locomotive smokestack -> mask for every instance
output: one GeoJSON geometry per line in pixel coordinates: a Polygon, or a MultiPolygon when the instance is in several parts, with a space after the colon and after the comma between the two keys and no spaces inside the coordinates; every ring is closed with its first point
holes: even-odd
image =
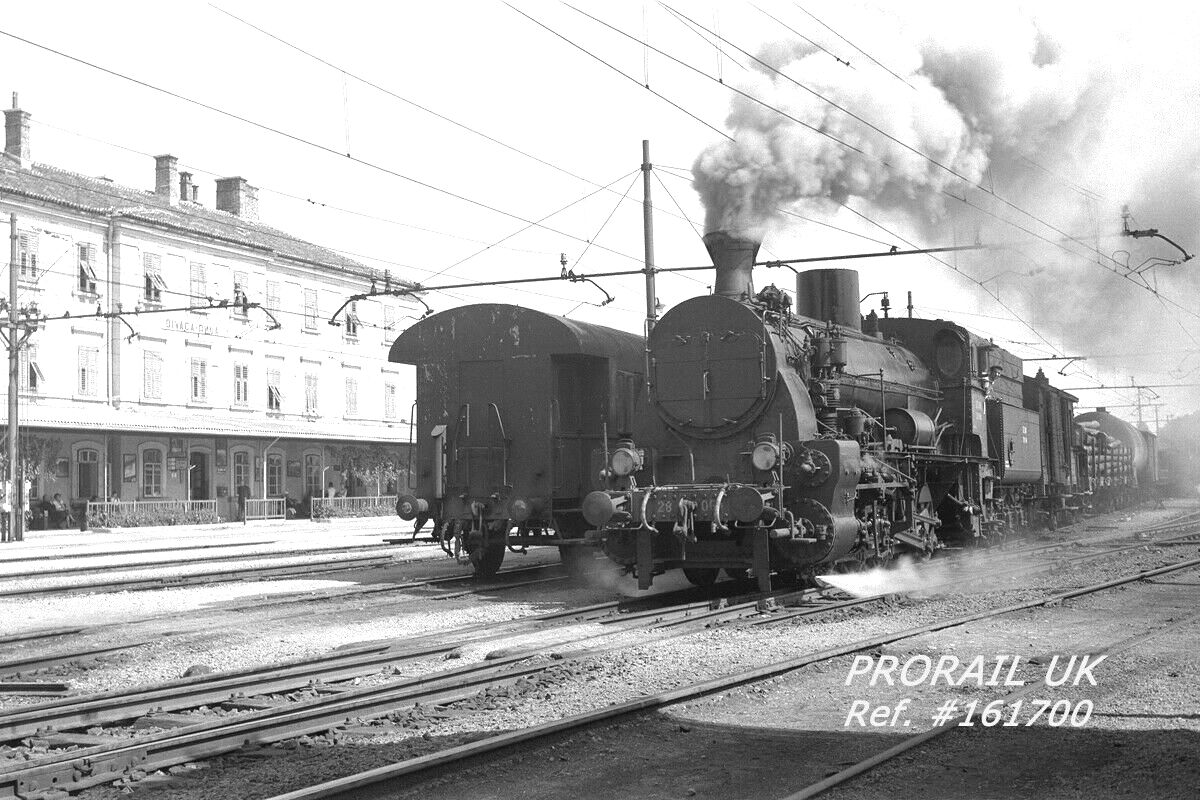
{"type": "Polygon", "coordinates": [[[704,235],[703,241],[716,268],[716,277],[714,285],[714,294],[737,298],[754,296],[752,273],[753,267],[761,242],[737,237],[723,231],[716,231],[704,235]]]}

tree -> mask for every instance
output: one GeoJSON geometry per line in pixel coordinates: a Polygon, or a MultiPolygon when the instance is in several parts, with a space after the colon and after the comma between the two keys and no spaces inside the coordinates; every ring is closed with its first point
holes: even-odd
{"type": "MultiPolygon", "coordinates": [[[[62,439],[29,434],[19,435],[18,446],[18,457],[25,479],[32,481],[39,480],[53,471],[62,446],[62,439]]],[[[0,454],[0,471],[5,475],[9,474],[8,452],[5,446],[0,454]]]]}
{"type": "Polygon", "coordinates": [[[377,485],[381,492],[386,492],[388,485],[393,484],[400,490],[407,486],[407,461],[405,448],[398,446],[388,446],[377,444],[331,447],[330,451],[333,461],[340,465],[344,481],[352,477],[358,482],[365,484],[373,491],[377,485]]]}

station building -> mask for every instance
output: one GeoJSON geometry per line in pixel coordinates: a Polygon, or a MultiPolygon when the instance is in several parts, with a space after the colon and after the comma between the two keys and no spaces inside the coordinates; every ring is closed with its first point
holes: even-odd
{"type": "MultiPolygon", "coordinates": [[[[348,305],[330,325],[331,317],[350,295],[367,291],[385,276],[341,255],[262,224],[257,215],[257,190],[241,177],[217,179],[213,208],[205,205],[199,188],[171,155],[158,156],[145,177],[153,189],[132,188],[31,162],[30,114],[17,108],[15,95],[12,109],[5,111],[5,149],[0,161],[0,216],[7,230],[15,214],[17,234],[18,305],[45,317],[21,348],[18,380],[21,446],[34,500],[59,493],[68,501],[105,500],[212,499],[222,517],[232,516],[240,484],[255,498],[320,496],[329,490],[361,495],[388,494],[407,462],[413,392],[410,376],[386,358],[398,321],[415,313],[404,299],[383,297],[348,305]]],[[[0,288],[7,295],[7,273],[0,288]]]]}

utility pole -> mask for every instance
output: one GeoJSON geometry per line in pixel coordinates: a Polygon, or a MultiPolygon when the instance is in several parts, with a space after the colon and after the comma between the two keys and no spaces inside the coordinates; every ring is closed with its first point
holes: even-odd
{"type": "Polygon", "coordinates": [[[19,347],[17,306],[18,296],[18,238],[16,213],[10,213],[9,309],[7,330],[9,371],[8,384],[8,479],[10,507],[6,541],[23,541],[23,484],[20,473],[18,455],[19,347]]]}
{"type": "Polygon", "coordinates": [[[653,209],[651,197],[651,166],[649,154],[649,140],[642,140],[643,162],[641,168],[643,172],[644,202],[644,266],[646,289],[646,336],[648,337],[654,327],[657,317],[657,301],[655,285],[655,273],[653,235],[653,209]]]}

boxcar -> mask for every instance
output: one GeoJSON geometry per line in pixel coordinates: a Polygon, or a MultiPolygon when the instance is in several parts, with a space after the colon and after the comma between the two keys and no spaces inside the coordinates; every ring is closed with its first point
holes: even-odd
{"type": "Polygon", "coordinates": [[[438,537],[464,547],[478,575],[492,575],[499,567],[506,549],[540,545],[559,546],[569,567],[593,552],[580,546],[587,527],[581,512],[582,498],[602,483],[607,453],[632,431],[639,403],[643,403],[645,349],[643,337],[511,305],[481,303],[448,310],[416,323],[399,336],[390,350],[389,360],[416,367],[415,462],[410,468],[410,492],[398,500],[397,511],[404,519],[433,520],[438,537]]]}

